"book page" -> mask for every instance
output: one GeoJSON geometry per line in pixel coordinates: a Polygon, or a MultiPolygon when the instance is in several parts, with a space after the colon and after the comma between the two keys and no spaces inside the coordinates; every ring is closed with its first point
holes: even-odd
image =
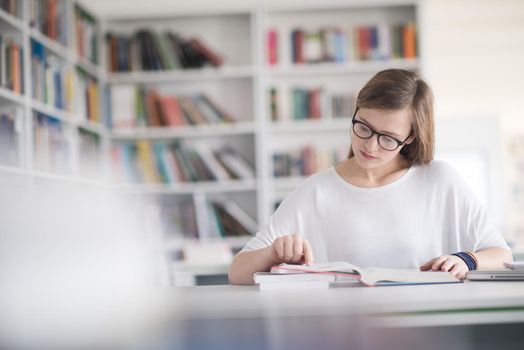
{"type": "Polygon", "coordinates": [[[272,267],[271,272],[274,273],[291,273],[299,271],[307,272],[320,273],[337,273],[357,275],[361,275],[362,270],[358,267],[346,262],[342,262],[338,262],[318,263],[311,265],[280,264],[280,265],[272,267]]]}
{"type": "Polygon", "coordinates": [[[368,268],[363,271],[361,282],[368,285],[375,285],[388,282],[403,283],[409,284],[410,283],[446,283],[459,282],[461,281],[448,272],[421,271],[417,269],[398,269],[376,268],[368,268]]]}

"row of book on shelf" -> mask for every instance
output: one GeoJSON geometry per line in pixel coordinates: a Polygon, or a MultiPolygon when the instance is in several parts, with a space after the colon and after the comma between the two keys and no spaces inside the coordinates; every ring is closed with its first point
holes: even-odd
{"type": "Polygon", "coordinates": [[[355,102],[355,95],[351,93],[341,93],[329,92],[320,87],[312,88],[294,87],[288,91],[282,88],[271,87],[269,93],[270,112],[272,121],[300,120],[309,119],[319,119],[348,117],[353,114],[355,102]]]}
{"type": "Polygon", "coordinates": [[[20,115],[21,109],[5,108],[0,109],[0,165],[16,166],[19,162],[19,150],[18,146],[19,138],[19,132],[21,128],[21,120],[20,115]]]}
{"type": "Polygon", "coordinates": [[[69,65],[46,49],[41,43],[35,40],[31,40],[31,71],[33,91],[31,96],[36,100],[61,110],[72,111],[79,115],[80,120],[88,120],[94,122],[100,122],[100,93],[97,80],[84,71],[82,68],[69,65]]]}
{"type": "MultiPolygon", "coordinates": [[[[293,64],[331,62],[344,62],[360,60],[381,60],[399,58],[411,59],[417,57],[416,31],[414,21],[400,24],[393,24],[381,23],[376,25],[358,26],[346,29],[334,26],[328,26],[313,30],[307,30],[300,28],[293,28],[289,34],[290,46],[290,59],[293,64]]],[[[267,31],[267,58],[270,65],[280,64],[282,60],[279,48],[284,46],[278,42],[287,33],[281,33],[275,27],[267,31]]]]}
{"type": "Polygon", "coordinates": [[[71,2],[67,0],[40,0],[38,1],[30,1],[29,9],[30,17],[30,26],[36,29],[48,37],[58,42],[67,47],[69,42],[69,24],[68,15],[71,4],[71,2]]]}
{"type": "Polygon", "coordinates": [[[75,4],[75,14],[74,21],[76,36],[76,50],[79,56],[88,60],[95,64],[98,64],[98,46],[97,23],[93,16],[92,16],[80,7],[75,4]]]}
{"type": "Polygon", "coordinates": [[[194,200],[185,201],[174,205],[162,205],[161,210],[162,232],[165,232],[168,238],[183,239],[202,239],[243,236],[248,237],[254,235],[257,230],[257,223],[241,206],[231,199],[218,197],[214,198],[203,197],[199,197],[194,200]]]}
{"type": "Polygon", "coordinates": [[[192,125],[231,123],[236,120],[209,96],[205,94],[181,95],[173,96],[162,94],[153,89],[147,89],[133,85],[116,85],[111,88],[111,124],[113,128],[154,127],[174,127],[192,125]]]}
{"type": "Polygon", "coordinates": [[[234,179],[253,179],[255,175],[253,164],[237,151],[229,147],[213,150],[204,143],[198,142],[191,144],[177,141],[171,144],[160,142],[153,143],[145,140],[140,140],[135,143],[125,143],[112,146],[111,155],[116,181],[132,183],[140,182],[149,183],[164,183],[168,184],[184,182],[215,181],[234,179]]]}
{"type": "MultiPolygon", "coordinates": [[[[39,0],[37,1],[29,1],[30,25],[41,33],[67,47],[69,39],[69,27],[68,12],[72,3],[67,0],[39,0]]],[[[76,45],[76,51],[80,57],[85,58],[96,64],[98,63],[98,41],[96,23],[95,19],[83,9],[75,3],[74,6],[74,24],[76,45]]],[[[21,18],[22,8],[23,2],[18,0],[1,0],[0,6],[3,10],[18,18],[21,18]]]]}
{"type": "Polygon", "coordinates": [[[343,147],[335,149],[320,149],[310,145],[308,145],[296,150],[276,152],[273,153],[273,176],[276,177],[301,176],[307,176],[335,165],[347,157],[347,148],[343,147]]]}
{"type": "Polygon", "coordinates": [[[33,142],[34,166],[36,170],[64,174],[70,172],[70,141],[64,125],[60,120],[38,112],[33,112],[33,142]]]}
{"type": "Polygon", "coordinates": [[[22,2],[18,0],[0,0],[0,8],[4,11],[15,17],[20,18],[22,17],[22,11],[23,5],[22,7],[22,2]]]}
{"type": "Polygon", "coordinates": [[[181,69],[196,68],[207,66],[220,67],[223,63],[223,59],[221,55],[204,43],[202,39],[196,37],[186,38],[176,33],[169,31],[162,33],[146,29],[141,29],[131,35],[125,34],[107,33],[106,37],[109,67],[111,72],[140,71],[151,71],[181,69]]]}
{"type": "MultiPolygon", "coordinates": [[[[71,169],[70,158],[72,150],[71,145],[71,129],[61,121],[48,115],[35,111],[33,114],[33,149],[34,165],[36,170],[64,174],[69,173],[71,169]]],[[[86,177],[98,177],[101,175],[102,163],[102,153],[100,135],[88,130],[82,128],[78,128],[78,158],[79,173],[86,177]]]]}
{"type": "Polygon", "coordinates": [[[24,89],[23,58],[23,47],[12,38],[4,35],[0,35],[0,86],[8,89],[19,94],[23,93],[24,89]]]}

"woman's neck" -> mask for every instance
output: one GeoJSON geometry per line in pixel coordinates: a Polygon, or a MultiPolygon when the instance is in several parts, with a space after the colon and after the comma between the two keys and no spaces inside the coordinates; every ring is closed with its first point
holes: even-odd
{"type": "Polygon", "coordinates": [[[340,176],[350,183],[360,187],[376,187],[388,184],[401,177],[409,169],[409,164],[403,157],[399,156],[392,161],[380,167],[370,169],[366,169],[359,166],[358,162],[353,157],[340,163],[335,167],[340,176]]]}

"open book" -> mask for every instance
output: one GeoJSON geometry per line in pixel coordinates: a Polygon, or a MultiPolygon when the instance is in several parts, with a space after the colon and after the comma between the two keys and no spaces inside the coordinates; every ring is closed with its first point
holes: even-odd
{"type": "Polygon", "coordinates": [[[271,274],[287,274],[306,273],[335,275],[335,280],[341,280],[341,277],[358,279],[361,283],[367,286],[389,285],[412,284],[458,283],[462,281],[455,277],[449,272],[437,272],[429,271],[423,272],[416,269],[400,269],[378,268],[360,268],[349,263],[345,262],[330,262],[328,263],[321,263],[310,265],[304,265],[282,264],[271,268],[271,274]]]}

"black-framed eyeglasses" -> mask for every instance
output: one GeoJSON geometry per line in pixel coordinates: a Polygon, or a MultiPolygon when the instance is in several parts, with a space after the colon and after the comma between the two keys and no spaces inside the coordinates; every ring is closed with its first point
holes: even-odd
{"type": "Polygon", "coordinates": [[[387,151],[395,151],[398,147],[403,146],[406,142],[412,135],[412,130],[410,133],[403,141],[401,141],[393,137],[386,134],[380,133],[376,131],[370,126],[363,122],[355,119],[356,118],[356,114],[359,108],[357,107],[352,118],[352,129],[355,135],[362,139],[369,139],[375,135],[377,135],[378,143],[380,147],[387,151]]]}

